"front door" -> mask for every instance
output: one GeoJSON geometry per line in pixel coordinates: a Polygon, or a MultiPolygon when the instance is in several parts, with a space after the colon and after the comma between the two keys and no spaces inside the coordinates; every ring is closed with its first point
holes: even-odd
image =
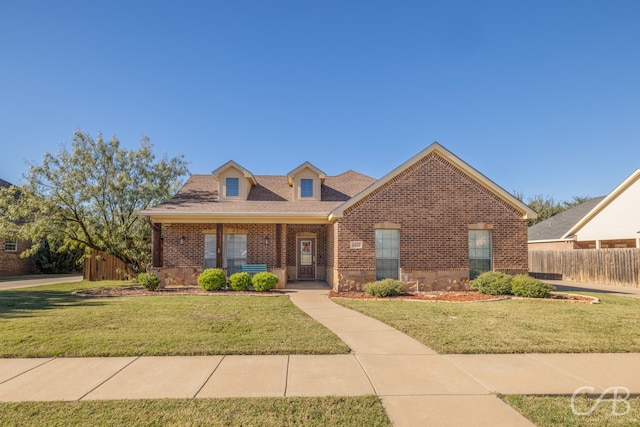
{"type": "Polygon", "coordinates": [[[299,238],[297,247],[298,275],[298,279],[315,279],[315,272],[316,256],[315,252],[316,240],[315,238],[299,238]]]}

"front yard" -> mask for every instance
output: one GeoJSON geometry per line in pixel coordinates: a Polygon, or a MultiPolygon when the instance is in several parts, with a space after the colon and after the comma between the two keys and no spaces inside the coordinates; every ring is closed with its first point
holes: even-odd
{"type": "MultiPolygon", "coordinates": [[[[72,357],[105,356],[204,355],[253,354],[333,354],[346,353],[350,350],[338,337],[293,305],[286,296],[210,296],[94,297],[80,297],[72,294],[75,290],[97,287],[96,283],[81,282],[77,283],[0,291],[0,357],[72,357]]],[[[122,282],[101,282],[98,286],[122,286],[122,282]]]]}
{"type": "MultiPolygon", "coordinates": [[[[72,291],[96,287],[96,283],[80,282],[34,288],[0,291],[0,357],[48,357],[262,354],[329,354],[348,353],[348,347],[331,332],[294,306],[286,296],[197,295],[99,298],[74,296],[72,291]]],[[[610,296],[599,296],[603,303],[596,305],[543,300],[511,300],[471,303],[370,300],[334,298],[334,302],[376,318],[412,336],[440,353],[619,352],[640,352],[640,300],[610,296]]],[[[163,424],[194,425],[391,425],[377,396],[356,397],[221,399],[177,399],[110,401],[0,403],[0,424],[17,425],[159,425],[163,424]]],[[[588,417],[572,414],[571,397],[501,396],[503,400],[540,426],[567,425],[638,425],[640,401],[636,396],[629,400],[630,412],[620,417],[611,416],[611,405],[602,405],[588,417]]],[[[578,410],[587,410],[598,403],[595,399],[580,397],[578,410]]],[[[125,286],[122,282],[101,282],[100,286],[125,286]]]]}
{"type": "Polygon", "coordinates": [[[598,295],[603,303],[595,305],[545,300],[509,300],[490,302],[462,303],[440,302],[424,302],[393,300],[357,300],[334,298],[334,302],[377,319],[411,336],[440,353],[456,354],[477,353],[583,353],[640,352],[640,299],[598,295]]]}

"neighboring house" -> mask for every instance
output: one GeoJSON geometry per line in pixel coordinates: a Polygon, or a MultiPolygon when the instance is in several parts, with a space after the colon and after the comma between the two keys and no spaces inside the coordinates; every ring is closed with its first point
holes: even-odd
{"type": "Polygon", "coordinates": [[[547,250],[609,248],[640,248],[640,169],[638,169],[608,195],[592,199],[530,227],[528,235],[530,250],[547,250]]]}
{"type": "Polygon", "coordinates": [[[207,175],[192,175],[172,200],[139,212],[153,222],[153,267],[165,285],[193,285],[203,268],[214,267],[223,268],[229,274],[239,270],[243,264],[264,264],[280,278],[279,286],[284,287],[289,280],[326,280],[336,291],[361,290],[365,283],[384,278],[397,278],[414,290],[454,290],[467,288],[469,279],[483,271],[498,270],[513,273],[527,273],[527,220],[537,216],[531,209],[440,145],[434,143],[378,180],[353,171],[330,177],[308,161],[283,176],[254,175],[232,160],[207,175]]]}
{"type": "MultiPolygon", "coordinates": [[[[32,258],[21,258],[20,255],[23,251],[29,248],[30,243],[16,239],[0,237],[0,276],[5,276],[27,274],[38,272],[32,258]]],[[[12,185],[8,182],[0,179],[0,187],[8,188],[12,185]]]]}
{"type": "Polygon", "coordinates": [[[529,250],[555,250],[578,249],[580,244],[570,237],[568,238],[563,237],[598,204],[606,197],[600,196],[588,200],[529,227],[528,234],[528,244],[529,250]]]}

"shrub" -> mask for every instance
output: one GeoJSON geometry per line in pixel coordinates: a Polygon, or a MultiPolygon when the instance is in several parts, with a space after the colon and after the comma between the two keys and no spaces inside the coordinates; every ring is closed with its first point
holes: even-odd
{"type": "Polygon", "coordinates": [[[146,289],[151,291],[155,291],[158,287],[160,283],[160,280],[158,276],[152,273],[139,273],[135,279],[135,283],[142,285],[146,289]]]}
{"type": "Polygon", "coordinates": [[[397,280],[391,279],[384,279],[384,280],[368,283],[364,285],[364,291],[368,294],[375,297],[381,297],[396,296],[402,294],[404,291],[404,287],[403,283],[397,280]]]}
{"type": "Polygon", "coordinates": [[[512,283],[512,291],[515,296],[534,298],[547,298],[555,288],[551,285],[524,274],[513,276],[512,283]]]}
{"type": "Polygon", "coordinates": [[[204,270],[200,275],[197,280],[198,284],[205,290],[210,291],[221,290],[226,287],[226,276],[223,270],[215,268],[210,268],[204,270]]]}
{"type": "Polygon", "coordinates": [[[274,274],[270,272],[261,272],[254,275],[252,281],[255,291],[261,292],[266,291],[270,291],[276,288],[278,281],[278,277],[274,274]]]}
{"type": "Polygon", "coordinates": [[[252,282],[251,276],[245,272],[239,272],[232,274],[229,278],[229,285],[232,290],[237,291],[246,291],[251,286],[252,282]]]}
{"type": "Polygon", "coordinates": [[[511,286],[512,276],[499,272],[485,272],[476,277],[471,283],[471,288],[483,294],[494,295],[508,295],[512,294],[512,288],[511,286]]]}

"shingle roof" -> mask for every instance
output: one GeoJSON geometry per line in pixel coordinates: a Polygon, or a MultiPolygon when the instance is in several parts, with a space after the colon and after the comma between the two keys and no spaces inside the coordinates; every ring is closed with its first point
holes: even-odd
{"type": "Polygon", "coordinates": [[[283,213],[294,214],[328,214],[336,207],[373,183],[375,179],[353,171],[349,171],[336,176],[327,176],[321,188],[321,201],[292,201],[292,190],[288,183],[286,176],[254,175],[257,184],[252,187],[249,193],[248,200],[219,200],[217,192],[217,182],[212,175],[192,175],[178,192],[171,200],[140,212],[142,215],[185,214],[279,214],[283,213]]]}
{"type": "Polygon", "coordinates": [[[553,240],[557,240],[562,239],[569,230],[570,230],[584,217],[601,201],[606,197],[600,196],[588,200],[576,206],[562,212],[532,226],[528,230],[528,241],[553,240]]]}
{"type": "Polygon", "coordinates": [[[7,188],[11,186],[12,184],[2,179],[0,179],[0,187],[4,187],[7,188]]]}

